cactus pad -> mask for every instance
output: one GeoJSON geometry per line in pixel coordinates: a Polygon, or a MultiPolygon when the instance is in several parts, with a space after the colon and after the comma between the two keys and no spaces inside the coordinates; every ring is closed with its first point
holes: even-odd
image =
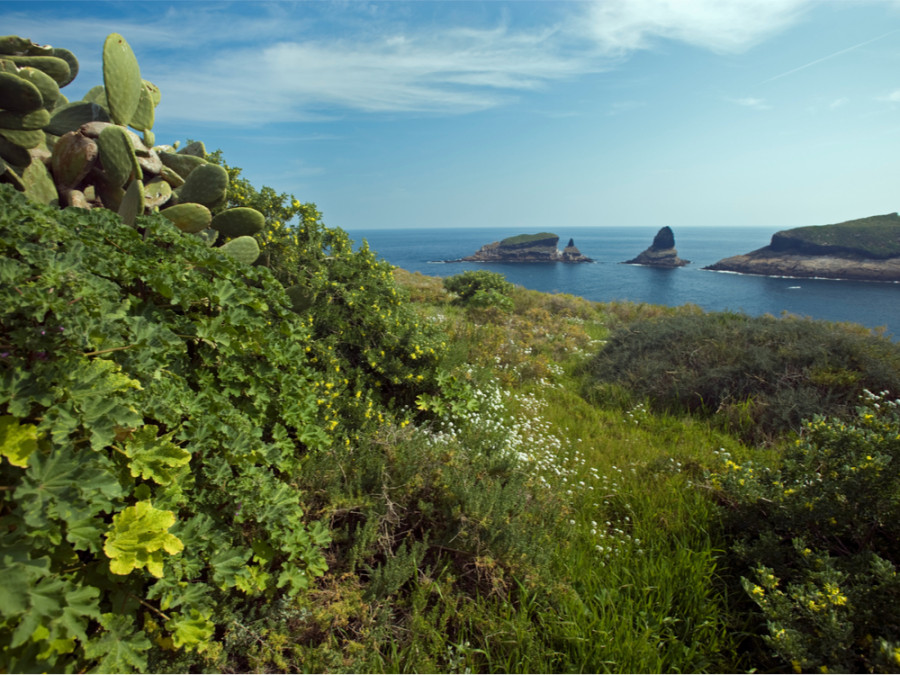
{"type": "Polygon", "coordinates": [[[45,109],[52,110],[55,106],[60,94],[59,87],[55,80],[42,71],[29,67],[18,70],[18,76],[36,87],[40,93],[43,101],[42,105],[45,109]]]}
{"type": "Polygon", "coordinates": [[[16,74],[8,72],[0,72],[0,107],[12,113],[26,113],[37,110],[43,106],[43,97],[37,86],[16,74]]]}
{"type": "Polygon", "coordinates": [[[265,216],[255,209],[247,207],[238,207],[223,211],[215,216],[209,227],[218,231],[224,236],[230,238],[242,236],[248,236],[260,231],[265,226],[265,216]]]}
{"type": "Polygon", "coordinates": [[[94,121],[109,122],[109,116],[103,107],[95,103],[83,101],[77,101],[63,105],[55,109],[45,129],[47,133],[60,136],[70,131],[74,131],[83,125],[94,121]]]}
{"type": "Polygon", "coordinates": [[[226,170],[218,165],[204,163],[193,171],[186,177],[184,185],[177,190],[180,202],[196,202],[211,207],[220,202],[226,194],[228,183],[228,175],[226,170]]]}
{"type": "Polygon", "coordinates": [[[24,186],[24,191],[27,196],[34,201],[40,203],[54,205],[58,204],[58,195],[54,183],[43,162],[35,158],[24,171],[22,175],[22,182],[24,186]]]}
{"type": "Polygon", "coordinates": [[[44,132],[40,130],[26,131],[13,130],[0,128],[0,136],[12,143],[26,149],[34,148],[44,143],[46,138],[44,132]]]}
{"type": "Polygon", "coordinates": [[[142,215],[144,211],[144,187],[141,180],[135,180],[130,183],[120,204],[118,212],[123,221],[129,226],[134,227],[138,215],[142,215]]]}
{"type": "Polygon", "coordinates": [[[125,126],[129,124],[140,102],[142,83],[137,59],[124,37],[116,33],[111,33],[104,42],[103,55],[103,75],[106,94],[109,104],[110,116],[115,123],[125,126]]]}
{"type": "Polygon", "coordinates": [[[69,67],[69,76],[68,80],[59,83],[59,87],[63,87],[70,83],[77,75],[79,71],[79,64],[74,54],[69,50],[62,48],[52,48],[51,55],[66,62],[69,67]]]}
{"type": "Polygon", "coordinates": [[[256,261],[259,256],[260,252],[258,244],[254,238],[249,236],[241,236],[230,241],[218,248],[221,252],[238,261],[247,264],[251,264],[256,261]]]}
{"type": "Polygon", "coordinates": [[[146,86],[142,84],[139,103],[129,123],[132,128],[142,131],[150,130],[154,124],[155,112],[155,108],[150,91],[146,86]]]}
{"type": "Polygon", "coordinates": [[[211,221],[211,215],[209,211],[205,206],[195,203],[185,203],[169,207],[160,211],[160,214],[164,216],[168,219],[179,229],[185,232],[194,233],[206,229],[211,221]]]}
{"type": "Polygon", "coordinates": [[[71,71],[69,66],[64,59],[53,56],[33,56],[11,55],[4,55],[3,59],[11,61],[20,67],[24,67],[28,66],[36,68],[44,72],[55,80],[60,87],[64,86],[71,81],[71,71]]]}
{"type": "Polygon", "coordinates": [[[195,156],[205,159],[207,153],[203,141],[193,141],[182,148],[178,150],[178,154],[195,156]]]}
{"type": "Polygon", "coordinates": [[[206,164],[205,159],[194,156],[167,152],[158,152],[159,156],[163,164],[170,169],[175,172],[183,179],[187,179],[190,173],[198,167],[206,164]]]}
{"type": "Polygon", "coordinates": [[[159,207],[166,203],[170,198],[172,194],[171,186],[163,180],[157,180],[147,183],[144,187],[144,192],[145,206],[150,209],[154,209],[159,207]]]}
{"type": "Polygon", "coordinates": [[[111,125],[103,129],[97,139],[100,155],[100,160],[107,176],[112,184],[122,186],[134,172],[136,178],[141,178],[140,168],[135,157],[132,143],[124,128],[116,125],[111,125]]]}
{"type": "Polygon", "coordinates": [[[27,113],[15,113],[3,110],[0,110],[0,128],[11,130],[22,131],[41,130],[50,120],[50,115],[48,111],[39,107],[38,109],[27,113]]]}

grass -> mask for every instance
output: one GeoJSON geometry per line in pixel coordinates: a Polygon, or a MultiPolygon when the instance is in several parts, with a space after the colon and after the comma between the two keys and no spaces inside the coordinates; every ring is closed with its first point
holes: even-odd
{"type": "Polygon", "coordinates": [[[579,396],[578,366],[607,338],[610,326],[650,315],[695,312],[694,307],[677,310],[624,303],[605,306],[571,296],[549,295],[516,288],[512,313],[448,306],[428,278],[397,272],[396,277],[424,302],[419,306],[427,320],[439,324],[453,346],[445,365],[477,382],[497,382],[505,393],[507,426],[513,427],[528,489],[553,494],[559,511],[542,524],[553,544],[547,564],[520,575],[505,574],[496,560],[481,560],[490,583],[479,586],[474,594],[460,596],[463,579],[445,570],[417,584],[408,604],[404,635],[371,666],[394,672],[433,669],[451,672],[697,672],[739,669],[743,666],[739,633],[734,632],[728,587],[723,578],[724,543],[716,507],[702,487],[704,467],[712,465],[721,447],[738,456],[751,452],[736,439],[697,420],[652,414],[640,403],[628,411],[591,405],[579,396]],[[442,619],[450,606],[463,614],[463,620],[442,619]],[[444,632],[436,636],[435,621],[444,632]]]}
{"type": "Polygon", "coordinates": [[[244,669],[346,672],[731,672],[785,667],[771,661],[756,636],[762,623],[739,585],[740,570],[733,567],[722,511],[707,483],[707,472],[721,465],[723,451],[736,460],[751,459],[758,465],[777,463],[778,446],[751,447],[706,418],[652,412],[648,403],[629,394],[617,402],[596,404],[582,398],[584,365],[620,327],[646,318],[701,315],[696,307],[667,308],[633,303],[592,303],[580,298],[514,289],[511,310],[465,307],[451,301],[439,280],[397,270],[394,277],[409,291],[423,320],[438,327],[450,345],[442,366],[468,388],[473,405],[460,414],[436,417],[430,426],[392,427],[348,450],[308,460],[310,515],[328,521],[335,535],[328,574],[283,627],[268,630],[251,648],[244,669]]]}

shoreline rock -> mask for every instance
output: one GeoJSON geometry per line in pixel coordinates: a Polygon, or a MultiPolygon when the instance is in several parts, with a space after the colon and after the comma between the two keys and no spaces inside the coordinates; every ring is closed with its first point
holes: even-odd
{"type": "Polygon", "coordinates": [[[814,278],[877,282],[900,282],[900,257],[883,259],[869,258],[862,256],[815,255],[800,253],[784,253],[775,251],[768,246],[749,253],[726,258],[703,268],[704,270],[768,276],[800,278],[814,278]]]}
{"type": "Polygon", "coordinates": [[[675,247],[674,234],[669,226],[664,226],[657,233],[650,247],[634,258],[623,263],[648,266],[667,269],[672,269],[690,264],[690,261],[679,258],[675,247]]]}
{"type": "Polygon", "coordinates": [[[886,282],[900,282],[900,218],[896,213],[860,219],[831,225],[802,227],[778,232],[773,235],[769,245],[746,254],[728,257],[702,269],[713,271],[720,271],[767,276],[886,282]]]}
{"type": "Polygon", "coordinates": [[[446,260],[441,262],[500,262],[523,263],[590,263],[595,261],[580,253],[572,238],[561,252],[558,248],[559,236],[552,233],[539,233],[534,235],[520,235],[484,245],[475,254],[456,260],[446,260]]]}

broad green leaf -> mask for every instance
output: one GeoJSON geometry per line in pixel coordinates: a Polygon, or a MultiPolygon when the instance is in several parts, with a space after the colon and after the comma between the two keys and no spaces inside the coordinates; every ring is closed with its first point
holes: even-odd
{"type": "Polygon", "coordinates": [[[225,548],[216,553],[210,560],[210,564],[213,570],[213,579],[218,586],[223,590],[236,586],[236,577],[245,566],[250,556],[250,552],[245,549],[229,548],[225,548]]]}
{"type": "Polygon", "coordinates": [[[175,523],[175,514],[170,511],[159,510],[153,507],[150,501],[143,501],[128,507],[113,517],[112,529],[108,532],[104,551],[110,559],[110,571],[115,574],[126,575],[135,569],[146,567],[151,574],[157,577],[163,577],[163,552],[175,555],[183,550],[183,542],[167,530],[175,523]]]}
{"type": "Polygon", "coordinates": [[[133,477],[141,477],[145,479],[150,479],[161,485],[167,485],[173,482],[181,472],[180,469],[190,462],[190,453],[182,448],[171,442],[174,431],[162,437],[157,437],[158,427],[154,425],[148,425],[135,432],[133,436],[125,443],[125,453],[131,461],[129,465],[133,477]]]}
{"type": "Polygon", "coordinates": [[[98,660],[94,668],[95,672],[118,673],[145,672],[147,668],[147,659],[143,654],[153,646],[145,634],[134,627],[134,617],[111,613],[102,614],[101,621],[104,630],[99,637],[88,642],[84,646],[85,658],[98,660]]]}
{"type": "Polygon", "coordinates": [[[166,628],[171,631],[174,644],[177,648],[186,647],[190,649],[195,649],[199,652],[205,651],[209,639],[214,633],[215,625],[210,619],[211,611],[202,613],[192,608],[187,616],[183,614],[177,613],[166,623],[166,628]]]}
{"type": "Polygon", "coordinates": [[[0,417],[0,452],[12,465],[23,468],[27,467],[29,457],[37,448],[38,431],[36,426],[31,424],[21,424],[14,416],[7,415],[0,417]]]}

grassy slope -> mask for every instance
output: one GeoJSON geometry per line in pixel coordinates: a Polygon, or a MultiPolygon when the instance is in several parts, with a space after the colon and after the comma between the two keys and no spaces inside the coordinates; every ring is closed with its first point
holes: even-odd
{"type": "MultiPolygon", "coordinates": [[[[444,304],[439,281],[398,271],[398,280],[409,289],[425,315],[443,324],[456,348],[449,367],[465,364],[475,373],[488,373],[508,391],[539,399],[539,412],[527,410],[531,426],[562,440],[553,465],[534,461],[535,479],[553,481],[554,471],[566,479],[553,487],[566,495],[568,509],[554,555],[554,580],[559,584],[550,597],[532,589],[519,604],[501,603],[495,608],[482,607],[482,624],[471,627],[467,664],[478,669],[516,671],[654,672],[680,670],[700,671],[741,669],[739,641],[729,624],[732,615],[720,570],[723,546],[715,508],[702,488],[703,468],[717,463],[716,452],[723,447],[739,457],[751,452],[732,438],[696,421],[652,415],[641,404],[628,411],[596,408],[581,399],[574,369],[607,333],[610,324],[643,315],[680,311],[694,313],[696,308],[669,309],[642,305],[617,304],[601,305],[570,296],[543,294],[516,288],[514,313],[466,312],[444,304]]],[[[392,662],[390,668],[410,668],[402,659],[392,662]]]]}
{"type": "Polygon", "coordinates": [[[525,234],[518,235],[504,239],[500,242],[501,246],[521,246],[538,242],[550,239],[558,239],[558,235],[546,232],[534,234],[533,235],[525,234]]]}
{"type": "Polygon", "coordinates": [[[900,215],[893,213],[843,222],[829,225],[800,227],[777,233],[773,239],[773,245],[778,245],[779,238],[788,246],[810,246],[826,249],[842,249],[877,258],[890,257],[900,255],[900,215]]]}

